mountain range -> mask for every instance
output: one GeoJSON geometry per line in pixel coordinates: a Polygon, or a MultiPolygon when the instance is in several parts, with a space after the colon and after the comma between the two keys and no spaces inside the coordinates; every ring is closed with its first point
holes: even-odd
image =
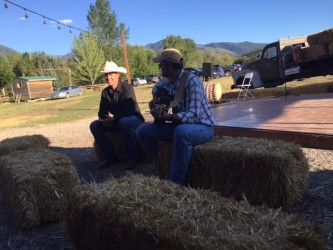
{"type": "MultiPolygon", "coordinates": [[[[246,41],[242,42],[236,43],[231,42],[227,42],[211,43],[205,45],[201,45],[197,44],[198,49],[200,50],[209,51],[213,53],[219,54],[230,53],[228,54],[241,55],[245,55],[252,52],[258,50],[260,50],[267,44],[263,43],[254,43],[246,41]]],[[[155,43],[150,43],[143,47],[156,51],[162,50],[163,48],[163,40],[162,40],[155,43]]],[[[0,46],[0,55],[6,55],[12,52],[16,52],[15,50],[5,46],[1,45],[0,46]]],[[[69,53],[65,55],[58,55],[58,57],[66,57],[71,53],[69,53]]]]}
{"type": "MultiPolygon", "coordinates": [[[[254,43],[246,41],[237,43],[232,42],[228,42],[210,43],[205,45],[201,45],[197,44],[198,49],[201,50],[212,51],[210,52],[220,54],[227,53],[228,53],[236,55],[245,55],[254,51],[263,49],[263,47],[267,44],[265,43],[254,43]]],[[[163,40],[160,41],[155,43],[150,43],[143,47],[156,51],[164,49],[163,48],[163,40]]]]}

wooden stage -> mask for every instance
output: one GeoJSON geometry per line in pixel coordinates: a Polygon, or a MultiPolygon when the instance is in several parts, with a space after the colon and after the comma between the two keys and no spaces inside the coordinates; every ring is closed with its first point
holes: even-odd
{"type": "Polygon", "coordinates": [[[324,94],[315,94],[294,96],[290,95],[273,98],[267,98],[251,100],[231,100],[228,102],[212,105],[214,114],[216,119],[216,126],[215,128],[216,134],[223,135],[234,136],[257,137],[290,141],[297,143],[304,147],[333,150],[333,93],[326,93],[324,94]]]}
{"type": "MultiPolygon", "coordinates": [[[[326,93],[324,94],[311,94],[295,96],[291,95],[251,100],[221,100],[224,102],[217,104],[212,104],[212,110],[215,116],[216,121],[215,126],[215,133],[218,135],[232,136],[255,137],[283,140],[297,143],[303,147],[333,150],[333,93],[326,93]]],[[[147,123],[151,122],[153,117],[147,112],[143,113],[147,123]]]]}

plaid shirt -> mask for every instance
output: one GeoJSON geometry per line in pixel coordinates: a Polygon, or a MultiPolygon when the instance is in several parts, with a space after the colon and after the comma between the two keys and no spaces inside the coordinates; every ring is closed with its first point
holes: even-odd
{"type": "MultiPolygon", "coordinates": [[[[214,125],[215,120],[211,111],[202,82],[193,74],[189,74],[186,82],[183,96],[176,107],[173,108],[173,113],[177,115],[181,120],[182,123],[195,124],[199,124],[214,125]]],[[[161,81],[155,84],[152,93],[155,97],[161,88],[166,90],[170,97],[174,98],[178,89],[180,84],[180,80],[184,70],[182,70],[177,80],[176,84],[172,84],[169,78],[163,77],[161,81]]]]}

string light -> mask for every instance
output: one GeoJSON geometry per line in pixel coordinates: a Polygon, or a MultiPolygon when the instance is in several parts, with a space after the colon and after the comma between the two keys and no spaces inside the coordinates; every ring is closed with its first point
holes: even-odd
{"type": "Polygon", "coordinates": [[[25,19],[27,20],[28,19],[28,15],[26,9],[25,10],[25,19]]]}
{"type": "Polygon", "coordinates": [[[46,20],[48,20],[58,24],[58,30],[62,29],[61,28],[61,26],[66,26],[70,29],[70,33],[72,33],[72,29],[78,30],[78,31],[82,32],[86,32],[86,31],[76,27],[63,23],[36,12],[32,10],[28,9],[13,2],[8,0],[4,0],[4,7],[7,11],[9,8],[7,3],[11,4],[15,6],[24,10],[25,12],[25,16],[24,16],[26,20],[29,18],[28,14],[29,12],[39,16],[43,18],[43,24],[46,25],[46,20]]]}

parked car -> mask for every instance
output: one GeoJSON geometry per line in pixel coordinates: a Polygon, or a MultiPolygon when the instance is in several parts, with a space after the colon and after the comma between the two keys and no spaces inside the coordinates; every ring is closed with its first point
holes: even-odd
{"type": "Polygon", "coordinates": [[[132,78],[131,80],[131,84],[135,87],[139,85],[142,85],[147,84],[147,80],[143,77],[139,77],[141,78],[132,78]]]}
{"type": "Polygon", "coordinates": [[[194,67],[188,67],[183,69],[192,73],[202,80],[203,82],[204,78],[204,77],[202,69],[194,67]]]}
{"type": "Polygon", "coordinates": [[[81,96],[83,92],[83,88],[79,86],[64,86],[59,89],[53,94],[51,98],[54,99],[63,98],[67,98],[75,96],[81,96]]]}
{"type": "Polygon", "coordinates": [[[146,78],[148,84],[155,83],[161,80],[162,78],[162,76],[158,75],[154,75],[150,74],[152,75],[147,75],[146,78]]]}
{"type": "Polygon", "coordinates": [[[241,71],[242,67],[242,64],[236,64],[237,68],[238,66],[238,71],[241,71]]]}
{"type": "Polygon", "coordinates": [[[224,71],[222,67],[218,64],[217,64],[213,66],[213,78],[219,78],[224,76],[224,71]]]}
{"type": "Polygon", "coordinates": [[[242,65],[240,64],[234,64],[232,65],[222,66],[223,69],[226,77],[230,76],[234,73],[241,70],[242,65]]]}

